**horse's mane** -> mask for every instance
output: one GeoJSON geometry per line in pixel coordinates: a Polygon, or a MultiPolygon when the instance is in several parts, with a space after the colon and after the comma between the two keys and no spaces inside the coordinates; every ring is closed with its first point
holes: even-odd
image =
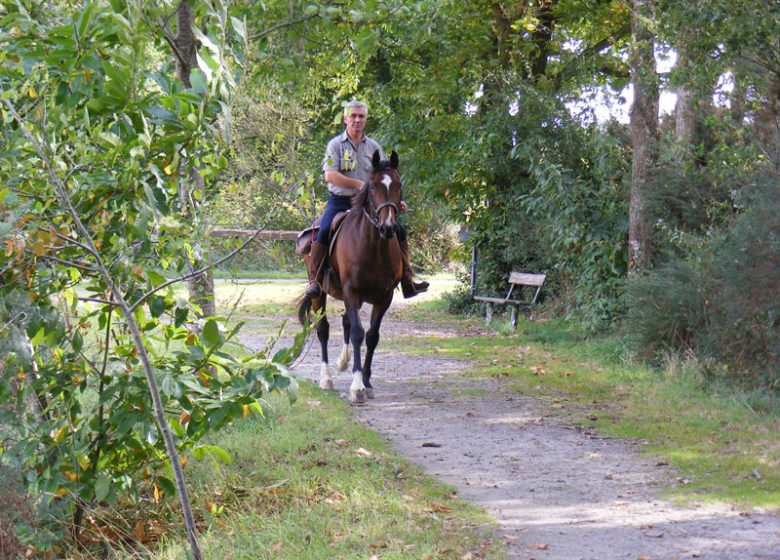
{"type": "Polygon", "coordinates": [[[363,187],[359,190],[357,194],[353,196],[352,201],[352,209],[355,210],[363,208],[367,203],[368,194],[370,190],[369,186],[372,179],[373,181],[373,173],[371,178],[368,182],[364,183],[363,187]]]}

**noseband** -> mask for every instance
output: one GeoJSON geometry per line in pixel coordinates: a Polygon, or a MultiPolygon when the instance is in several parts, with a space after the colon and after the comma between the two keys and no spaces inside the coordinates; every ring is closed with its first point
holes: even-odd
{"type": "Polygon", "coordinates": [[[394,203],[389,201],[381,204],[377,207],[375,207],[373,196],[373,191],[374,187],[373,184],[366,181],[369,191],[367,198],[371,213],[368,212],[364,206],[363,211],[365,215],[371,224],[378,229],[381,227],[379,221],[379,212],[386,207],[390,207],[395,210],[396,218],[399,214],[399,207],[394,203]]]}

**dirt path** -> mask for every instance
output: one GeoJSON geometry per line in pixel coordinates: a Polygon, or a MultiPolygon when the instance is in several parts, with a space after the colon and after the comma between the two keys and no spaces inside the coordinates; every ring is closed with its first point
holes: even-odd
{"type": "MultiPolygon", "coordinates": [[[[395,449],[441,480],[455,487],[461,497],[484,508],[497,519],[500,536],[506,543],[510,560],[665,560],[695,558],[726,560],[780,559],[780,520],[774,516],[743,512],[726,507],[707,506],[680,508],[656,496],[660,487],[677,483],[669,468],[639,453],[636,445],[564,426],[535,399],[509,395],[497,381],[467,378],[461,374],[470,364],[429,357],[392,355],[380,342],[374,362],[376,400],[354,407],[356,415],[366,425],[387,437],[395,449]]],[[[390,315],[383,326],[383,339],[438,334],[393,319],[390,315]]],[[[320,353],[316,340],[295,370],[304,377],[318,381],[320,353]]],[[[333,376],[337,391],[346,397],[352,376],[346,371],[333,376]]],[[[331,356],[337,356],[341,346],[340,330],[332,319],[331,356]]]]}

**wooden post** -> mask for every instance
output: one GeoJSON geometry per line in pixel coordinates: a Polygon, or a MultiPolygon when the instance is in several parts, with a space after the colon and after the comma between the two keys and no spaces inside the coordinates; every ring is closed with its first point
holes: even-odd
{"type": "Polygon", "coordinates": [[[471,274],[470,279],[471,289],[471,293],[473,296],[476,292],[477,274],[477,267],[478,253],[477,248],[475,245],[472,250],[471,265],[471,274]]]}

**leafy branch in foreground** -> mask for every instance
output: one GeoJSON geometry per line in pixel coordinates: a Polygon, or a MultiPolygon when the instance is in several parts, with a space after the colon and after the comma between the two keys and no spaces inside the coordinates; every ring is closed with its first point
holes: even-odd
{"type": "MultiPolygon", "coordinates": [[[[218,146],[229,88],[227,57],[206,56],[209,73],[194,69],[191,88],[169,79],[155,51],[164,47],[135,2],[88,3],[71,16],[4,8],[1,26],[14,32],[0,37],[0,185],[0,272],[0,355],[4,356],[0,381],[0,469],[20,478],[33,498],[39,521],[32,527],[19,526],[18,537],[33,552],[43,552],[61,541],[63,524],[70,523],[78,540],[86,510],[106,504],[124,505],[141,500],[155,501],[179,493],[193,557],[200,558],[193,513],[187,499],[179,452],[196,448],[200,438],[247,414],[262,413],[257,399],[268,390],[283,389],[295,395],[296,382],[286,368],[303,345],[303,332],[291,348],[271,357],[269,349],[247,356],[235,338],[242,325],[228,326],[225,318],[213,316],[194,322],[195,305],[175,296],[171,278],[186,279],[188,262],[198,262],[197,221],[188,217],[178,190],[196,167],[208,185],[227,164],[218,146]]],[[[202,18],[212,49],[231,49],[222,39],[234,35],[220,2],[202,18]]]]}

